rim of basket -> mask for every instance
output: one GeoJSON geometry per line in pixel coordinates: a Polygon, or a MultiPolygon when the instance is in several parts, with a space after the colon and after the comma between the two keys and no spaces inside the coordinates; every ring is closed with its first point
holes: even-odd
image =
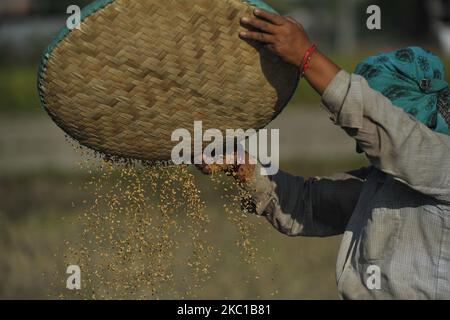
{"type": "MultiPolygon", "coordinates": [[[[52,118],[53,116],[49,108],[48,110],[43,88],[48,61],[50,60],[52,53],[59,43],[63,41],[69,33],[73,31],[64,25],[53,38],[50,43],[45,49],[40,60],[38,68],[37,85],[38,94],[41,108],[52,118]]],[[[80,16],[80,23],[84,21],[86,18],[100,10],[117,1],[115,0],[95,0],[81,9],[80,16]]],[[[86,147],[103,155],[107,158],[117,158],[126,161],[133,161],[144,162],[149,164],[151,163],[170,164],[172,162],[167,160],[160,161],[150,161],[145,159],[131,158],[115,155],[110,155],[105,153],[101,150],[91,147],[86,147]]],[[[250,6],[256,7],[276,13],[278,12],[262,0],[227,0],[246,4],[250,6]]],[[[57,125],[73,140],[78,141],[77,139],[68,134],[64,128],[63,128],[56,122],[57,125]]],[[[81,143],[80,145],[84,147],[81,143]]]]}

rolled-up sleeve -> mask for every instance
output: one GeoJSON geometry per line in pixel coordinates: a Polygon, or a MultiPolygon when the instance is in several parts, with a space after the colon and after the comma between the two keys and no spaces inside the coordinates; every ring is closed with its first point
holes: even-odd
{"type": "Polygon", "coordinates": [[[342,234],[355,207],[362,189],[363,184],[371,169],[365,168],[354,171],[335,175],[331,177],[312,178],[307,179],[289,174],[281,171],[273,176],[263,176],[259,174],[259,170],[255,170],[254,178],[246,185],[246,189],[250,192],[254,209],[257,214],[265,216],[277,230],[289,236],[311,236],[322,237],[342,234]]]}
{"type": "Polygon", "coordinates": [[[351,75],[344,71],[340,71],[327,88],[322,98],[322,103],[330,112],[335,123],[345,129],[347,133],[357,141],[359,147],[364,151],[371,163],[379,169],[405,184],[418,191],[446,202],[450,202],[450,137],[445,135],[434,132],[398,107],[394,106],[390,100],[377,91],[370,88],[366,80],[358,75],[351,75]]]}

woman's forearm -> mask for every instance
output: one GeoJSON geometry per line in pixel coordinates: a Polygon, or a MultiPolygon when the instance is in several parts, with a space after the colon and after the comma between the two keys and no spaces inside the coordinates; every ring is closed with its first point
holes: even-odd
{"type": "Polygon", "coordinates": [[[316,91],[316,92],[322,96],[328,86],[341,69],[333,62],[318,50],[312,57],[309,66],[304,75],[306,79],[309,83],[316,91]]]}

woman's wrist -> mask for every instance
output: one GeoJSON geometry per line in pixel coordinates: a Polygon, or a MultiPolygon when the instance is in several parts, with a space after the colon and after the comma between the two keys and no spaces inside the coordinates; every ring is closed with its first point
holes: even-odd
{"type": "Polygon", "coordinates": [[[308,69],[305,71],[304,76],[311,86],[322,96],[328,86],[341,69],[339,66],[338,66],[322,53],[318,49],[311,58],[308,69]]]}
{"type": "Polygon", "coordinates": [[[308,69],[309,69],[312,58],[315,53],[317,49],[317,45],[313,43],[306,51],[304,55],[299,69],[300,71],[300,77],[303,77],[308,69]]]}
{"type": "Polygon", "coordinates": [[[308,39],[306,40],[308,41],[302,41],[302,43],[298,45],[297,55],[295,59],[295,65],[300,69],[302,65],[306,52],[307,54],[308,49],[310,49],[313,44],[313,42],[308,39]]]}

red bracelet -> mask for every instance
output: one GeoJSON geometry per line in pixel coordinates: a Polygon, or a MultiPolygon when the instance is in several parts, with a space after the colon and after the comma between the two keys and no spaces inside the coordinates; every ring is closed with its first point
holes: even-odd
{"type": "Polygon", "coordinates": [[[317,46],[316,44],[312,44],[311,46],[306,52],[302,61],[302,63],[300,66],[300,72],[302,78],[310,66],[310,62],[314,53],[316,52],[317,46]]]}

